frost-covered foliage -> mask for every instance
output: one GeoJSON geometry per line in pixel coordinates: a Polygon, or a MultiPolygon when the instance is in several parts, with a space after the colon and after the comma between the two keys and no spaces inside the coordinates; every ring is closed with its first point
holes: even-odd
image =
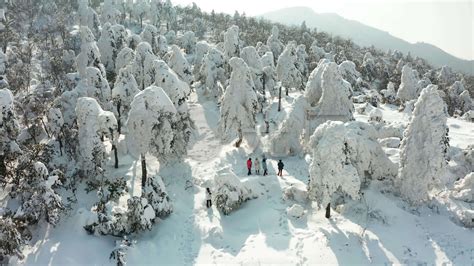
{"type": "Polygon", "coordinates": [[[117,1],[115,0],[104,0],[104,3],[102,9],[101,19],[102,23],[109,23],[113,25],[117,23],[119,23],[121,14],[120,10],[118,8],[117,1]]]}
{"type": "Polygon", "coordinates": [[[151,230],[153,224],[158,221],[157,218],[163,218],[169,215],[172,211],[172,209],[166,189],[160,176],[149,177],[143,188],[141,197],[135,196],[130,198],[126,193],[126,184],[125,179],[121,178],[111,181],[107,180],[100,186],[98,194],[100,201],[91,209],[93,216],[84,227],[90,234],[102,235],[125,236],[130,234],[137,233],[147,230],[151,230]]]}
{"type": "Polygon", "coordinates": [[[448,111],[451,115],[456,113],[461,115],[473,109],[474,107],[472,100],[470,96],[469,91],[465,90],[465,89],[462,83],[456,80],[448,89],[448,97],[447,101],[448,107],[448,111]]]}
{"type": "Polygon", "coordinates": [[[226,215],[228,215],[237,209],[245,202],[256,197],[250,188],[244,183],[242,183],[236,175],[232,173],[224,173],[215,176],[214,182],[215,182],[213,194],[213,200],[218,210],[219,210],[226,215]]]}
{"type": "Polygon", "coordinates": [[[306,100],[304,96],[300,96],[296,99],[295,99],[289,111],[287,116],[277,131],[272,134],[271,149],[270,149],[272,154],[277,156],[290,155],[297,155],[302,151],[301,136],[303,132],[305,126],[306,112],[308,105],[306,100]]]}
{"type": "Polygon", "coordinates": [[[263,68],[268,66],[274,69],[275,67],[274,57],[272,52],[268,51],[269,52],[265,52],[262,56],[261,54],[261,63],[263,68]]]}
{"type": "Polygon", "coordinates": [[[387,84],[387,88],[380,91],[380,92],[383,97],[383,101],[384,101],[387,103],[394,104],[396,100],[396,96],[395,85],[392,81],[387,84]]]}
{"type": "Polygon", "coordinates": [[[375,79],[376,77],[376,64],[373,56],[370,52],[366,52],[364,56],[361,68],[362,73],[366,78],[367,80],[371,81],[375,79]]]}
{"type": "Polygon", "coordinates": [[[305,82],[309,73],[308,72],[308,64],[307,59],[308,61],[308,55],[306,51],[306,46],[303,44],[301,44],[297,46],[296,51],[297,58],[296,63],[295,62],[296,67],[302,75],[303,79],[303,82],[305,82]]]}
{"type": "Polygon", "coordinates": [[[320,99],[316,106],[318,114],[318,119],[322,122],[329,120],[336,120],[345,122],[353,119],[354,106],[350,99],[350,89],[345,85],[341,75],[338,70],[338,64],[331,62],[325,66],[321,77],[322,79],[321,84],[322,90],[322,94],[320,99]]]}
{"type": "Polygon", "coordinates": [[[138,85],[133,74],[131,66],[128,66],[121,69],[118,73],[112,93],[112,100],[115,107],[114,111],[117,116],[118,124],[118,131],[121,132],[121,127],[127,119],[128,113],[130,110],[131,103],[135,95],[139,92],[138,85]]]}
{"type": "Polygon", "coordinates": [[[143,90],[147,87],[153,84],[154,80],[154,75],[155,77],[153,66],[153,61],[158,58],[153,54],[152,48],[148,42],[142,42],[138,44],[136,49],[134,61],[132,62],[132,66],[134,71],[134,75],[140,90],[143,90]]]}
{"type": "Polygon", "coordinates": [[[6,72],[7,57],[5,53],[3,53],[3,50],[2,52],[0,48],[0,76],[3,76],[6,72]]]}
{"type": "Polygon", "coordinates": [[[135,56],[135,52],[130,48],[128,47],[124,47],[117,55],[117,57],[115,63],[115,73],[118,74],[119,74],[120,70],[129,64],[134,61],[135,56]]]}
{"type": "Polygon", "coordinates": [[[102,28],[101,35],[97,43],[100,53],[101,62],[103,63],[105,68],[108,72],[112,72],[116,70],[115,61],[117,57],[119,52],[125,47],[127,35],[127,32],[124,26],[116,24],[112,25],[106,22],[102,28]]]}
{"type": "Polygon", "coordinates": [[[286,88],[288,93],[288,91],[291,88],[303,89],[303,79],[302,75],[296,66],[297,57],[296,52],[296,48],[294,43],[290,42],[283,51],[278,58],[276,69],[277,75],[282,84],[282,86],[286,88]]]}
{"type": "Polygon", "coordinates": [[[176,73],[168,67],[163,60],[156,61],[156,78],[155,85],[162,88],[170,98],[174,105],[177,111],[176,118],[173,123],[173,128],[175,132],[173,143],[173,156],[169,156],[167,160],[171,161],[174,159],[179,159],[187,153],[187,145],[189,142],[194,125],[190,117],[188,106],[186,101],[191,91],[187,84],[179,79],[176,73]]]}
{"type": "Polygon", "coordinates": [[[199,81],[204,82],[205,78],[201,73],[200,71],[203,63],[204,58],[208,52],[210,47],[208,43],[205,41],[201,41],[196,44],[196,48],[193,60],[193,70],[194,80],[195,82],[199,81]]]}
{"type": "Polygon", "coordinates": [[[181,37],[179,41],[180,45],[184,50],[185,53],[188,54],[194,54],[195,52],[196,45],[197,39],[195,36],[195,33],[192,31],[186,31],[181,37]]]}
{"type": "Polygon", "coordinates": [[[410,100],[417,99],[417,98],[419,94],[418,81],[415,75],[413,70],[409,65],[405,65],[402,70],[401,81],[399,88],[397,92],[397,98],[398,98],[403,102],[409,101],[410,100]]]}
{"type": "Polygon", "coordinates": [[[263,88],[263,72],[262,74],[263,69],[261,61],[259,56],[254,46],[248,46],[244,48],[243,48],[241,52],[240,56],[245,62],[249,68],[255,87],[256,91],[261,92],[262,92],[263,88]]]}
{"type": "Polygon", "coordinates": [[[4,175],[4,169],[5,157],[11,156],[16,153],[20,150],[16,141],[20,129],[19,122],[16,117],[14,110],[14,99],[13,95],[10,90],[6,89],[1,89],[0,92],[0,156],[1,160],[0,163],[2,167],[0,167],[0,175],[4,175]]]}
{"type": "Polygon", "coordinates": [[[157,45],[156,40],[157,42],[156,38],[159,34],[159,30],[154,26],[149,24],[146,24],[140,34],[141,40],[144,42],[148,42],[151,46],[154,51],[155,49],[155,48],[157,45]]]}
{"type": "Polygon", "coordinates": [[[322,75],[325,68],[329,62],[329,60],[325,59],[321,59],[317,66],[311,73],[306,84],[306,86],[304,94],[306,98],[308,103],[312,106],[315,106],[319,101],[322,95],[322,75]]]}
{"type": "Polygon", "coordinates": [[[64,208],[61,196],[58,193],[55,189],[61,184],[60,177],[56,174],[50,175],[45,165],[41,162],[36,162],[34,163],[22,160],[25,157],[21,157],[19,162],[18,169],[18,174],[23,180],[14,188],[21,203],[19,207],[14,214],[14,218],[25,221],[29,224],[35,224],[44,217],[47,222],[53,225],[57,225],[59,221],[61,212],[64,208]]]}
{"type": "Polygon", "coordinates": [[[111,105],[110,107],[111,99],[111,90],[107,80],[101,73],[100,70],[94,67],[87,67],[85,70],[85,74],[81,81],[75,89],[80,97],[91,97],[96,99],[105,110],[111,110],[111,105]]]}
{"type": "Polygon", "coordinates": [[[98,14],[97,14],[93,8],[89,7],[88,2],[90,1],[86,0],[80,0],[78,1],[78,5],[79,25],[87,27],[92,30],[93,34],[98,37],[100,34],[100,22],[98,14]]]}
{"type": "Polygon", "coordinates": [[[256,118],[255,118],[258,106],[257,96],[255,92],[255,88],[252,80],[250,76],[250,71],[246,63],[240,58],[235,57],[230,59],[229,63],[232,68],[232,72],[228,86],[223,96],[220,108],[221,116],[219,122],[219,129],[222,139],[226,139],[234,136],[237,131],[240,141],[243,137],[243,132],[255,132],[256,118]]]}
{"type": "Polygon", "coordinates": [[[102,109],[95,99],[87,97],[80,97],[77,103],[76,110],[78,128],[79,144],[79,150],[80,158],[79,162],[83,171],[86,176],[100,177],[103,174],[106,156],[105,151],[105,146],[101,140],[101,137],[111,129],[115,131],[117,127],[117,122],[113,113],[102,110],[102,109]]]}
{"type": "Polygon", "coordinates": [[[76,63],[79,74],[83,77],[85,76],[87,67],[94,67],[98,68],[101,72],[102,76],[106,76],[105,68],[101,62],[100,58],[101,58],[100,52],[96,42],[93,34],[88,27],[80,27],[81,43],[81,50],[76,59],[76,63]]]}
{"type": "Polygon", "coordinates": [[[270,93],[271,98],[272,97],[277,97],[279,92],[279,90],[277,86],[277,75],[274,67],[270,66],[265,66],[263,69],[263,80],[264,88],[263,88],[266,95],[266,92],[270,93]]]}
{"type": "Polygon", "coordinates": [[[192,84],[193,80],[192,70],[191,66],[184,56],[184,55],[181,50],[177,45],[172,45],[171,48],[168,61],[167,61],[170,68],[179,76],[181,80],[185,81],[188,85],[192,84]]]}
{"type": "Polygon", "coordinates": [[[127,141],[128,147],[130,152],[137,157],[142,156],[149,152],[160,160],[166,160],[166,156],[173,154],[173,146],[174,132],[172,126],[176,113],[176,108],[162,88],[154,86],[150,86],[136,95],[131,104],[131,108],[127,122],[129,133],[127,141]]]}
{"type": "Polygon", "coordinates": [[[272,51],[274,62],[276,62],[277,61],[284,48],[284,46],[280,39],[279,38],[279,30],[277,26],[273,26],[272,31],[272,33],[267,40],[267,45],[270,49],[271,53],[272,51]]]}
{"type": "Polygon", "coordinates": [[[226,78],[225,71],[224,67],[225,61],[223,53],[214,47],[210,47],[208,52],[204,57],[200,71],[201,75],[205,78],[205,88],[208,94],[217,98],[221,97],[223,93],[223,87],[225,86],[226,78]]]}
{"type": "Polygon", "coordinates": [[[355,87],[358,79],[361,75],[356,69],[356,66],[354,62],[346,60],[339,64],[339,71],[344,80],[348,81],[352,86],[353,87],[355,87]]]}
{"type": "Polygon", "coordinates": [[[235,25],[232,25],[226,32],[224,36],[224,53],[225,57],[229,59],[233,57],[239,57],[240,55],[239,33],[239,27],[235,25]]]}
{"type": "Polygon", "coordinates": [[[447,121],[445,104],[437,92],[437,86],[431,85],[422,91],[420,96],[417,101],[408,127],[405,131],[400,150],[400,163],[398,183],[402,197],[414,205],[417,205],[428,199],[430,191],[436,186],[443,175],[446,168],[446,156],[449,145],[447,121]]]}
{"type": "Polygon", "coordinates": [[[25,227],[24,223],[18,220],[13,218],[5,213],[0,216],[0,257],[7,258],[10,256],[16,256],[19,258],[23,258],[22,250],[22,246],[27,243],[27,239],[22,233],[21,229],[25,227]]]}
{"type": "Polygon", "coordinates": [[[337,121],[328,121],[317,128],[310,141],[313,157],[310,167],[310,181],[308,187],[308,191],[310,198],[317,201],[324,207],[331,202],[332,195],[335,193],[346,193],[353,198],[358,198],[358,192],[362,184],[366,186],[370,179],[375,179],[394,178],[397,173],[397,167],[385,154],[377,140],[377,134],[373,127],[369,124],[355,121],[344,123],[337,121]]]}

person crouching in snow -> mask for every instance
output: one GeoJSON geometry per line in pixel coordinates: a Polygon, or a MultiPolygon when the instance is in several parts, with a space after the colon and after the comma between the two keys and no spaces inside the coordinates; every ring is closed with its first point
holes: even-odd
{"type": "Polygon", "coordinates": [[[207,208],[213,207],[212,206],[212,199],[211,201],[212,194],[210,190],[210,188],[206,188],[206,204],[207,208]]]}
{"type": "Polygon", "coordinates": [[[248,175],[251,175],[252,161],[250,157],[247,161],[248,175]]]}
{"type": "Polygon", "coordinates": [[[254,166],[256,174],[259,175],[260,173],[260,162],[258,158],[256,158],[255,161],[254,166]]]}

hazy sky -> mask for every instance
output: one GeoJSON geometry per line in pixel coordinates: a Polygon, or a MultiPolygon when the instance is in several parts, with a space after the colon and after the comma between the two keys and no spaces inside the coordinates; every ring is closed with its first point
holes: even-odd
{"type": "Polygon", "coordinates": [[[338,14],[348,19],[352,19],[388,32],[395,36],[410,42],[424,42],[433,44],[458,57],[465,59],[474,59],[474,0],[454,1],[445,0],[439,1],[419,0],[415,1],[411,0],[307,0],[235,0],[229,1],[225,0],[171,0],[176,4],[186,5],[195,2],[205,11],[209,11],[213,9],[217,12],[223,12],[232,14],[237,10],[251,16],[287,7],[300,6],[306,6],[312,8],[315,12],[322,13],[329,12],[338,14]]]}

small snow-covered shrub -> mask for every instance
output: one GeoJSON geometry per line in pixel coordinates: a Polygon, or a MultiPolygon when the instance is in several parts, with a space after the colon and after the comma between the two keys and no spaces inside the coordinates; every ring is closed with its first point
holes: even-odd
{"type": "Polygon", "coordinates": [[[301,183],[294,183],[296,184],[292,184],[286,188],[285,188],[284,192],[283,197],[286,200],[293,200],[301,204],[305,204],[307,202],[308,198],[308,193],[306,185],[305,185],[301,183]]]}
{"type": "Polygon", "coordinates": [[[213,200],[217,208],[226,215],[227,215],[239,208],[243,203],[247,201],[256,197],[250,188],[244,183],[242,183],[236,175],[232,173],[223,173],[225,174],[220,174],[215,177],[215,191],[213,194],[213,200]]]}
{"type": "Polygon", "coordinates": [[[401,83],[397,92],[397,98],[398,98],[403,102],[416,99],[418,97],[420,88],[418,86],[418,81],[415,75],[413,69],[408,65],[404,65],[406,66],[403,66],[401,78],[401,83]]]}
{"type": "Polygon", "coordinates": [[[286,211],[288,216],[295,218],[301,218],[305,213],[304,209],[301,205],[297,204],[293,204],[290,208],[289,206],[286,211]]]}
{"type": "Polygon", "coordinates": [[[145,188],[143,190],[143,197],[147,198],[148,202],[155,212],[155,216],[158,217],[163,218],[169,215],[172,211],[172,206],[165,186],[160,175],[155,177],[149,177],[146,182],[145,188]]]}
{"type": "Polygon", "coordinates": [[[369,121],[380,122],[384,121],[383,120],[382,113],[379,108],[373,108],[369,113],[369,121]]]}
{"type": "Polygon", "coordinates": [[[471,172],[463,178],[455,182],[453,190],[451,193],[451,196],[456,199],[459,200],[470,203],[474,203],[474,172],[471,172]]]}

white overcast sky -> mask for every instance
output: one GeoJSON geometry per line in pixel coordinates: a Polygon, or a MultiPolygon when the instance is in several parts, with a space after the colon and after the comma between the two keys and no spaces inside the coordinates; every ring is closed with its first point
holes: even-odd
{"type": "Polygon", "coordinates": [[[439,1],[421,0],[338,0],[236,0],[229,1],[224,0],[172,0],[173,4],[187,5],[194,2],[205,11],[223,12],[233,14],[235,10],[245,13],[250,16],[262,14],[266,12],[288,7],[299,6],[308,6],[318,13],[336,13],[348,19],[352,19],[388,32],[395,36],[410,42],[424,42],[433,44],[458,57],[465,59],[474,59],[474,0],[455,1],[443,0],[439,1]]]}

